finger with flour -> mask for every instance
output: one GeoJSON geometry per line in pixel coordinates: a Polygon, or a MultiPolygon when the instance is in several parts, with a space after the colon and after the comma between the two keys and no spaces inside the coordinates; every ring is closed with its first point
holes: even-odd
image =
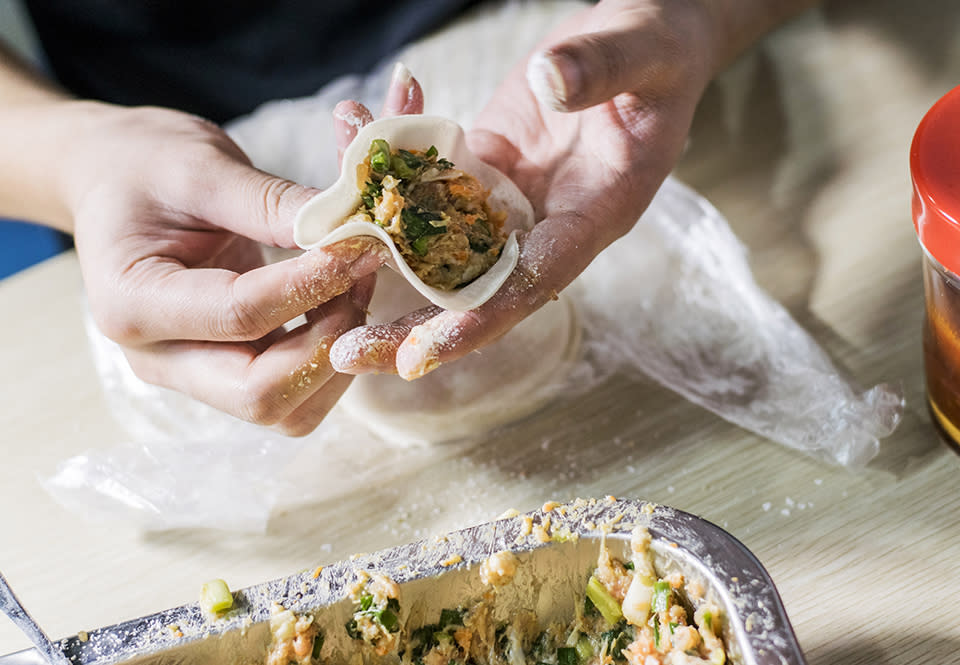
{"type": "Polygon", "coordinates": [[[548,208],[548,215],[529,232],[519,238],[520,254],[517,266],[497,293],[488,301],[475,309],[461,312],[421,310],[387,325],[367,326],[354,330],[337,342],[330,359],[337,371],[355,374],[384,370],[383,364],[395,348],[395,371],[407,380],[419,378],[443,364],[457,359],[496,340],[529,315],[553,299],[589,264],[590,259],[600,251],[607,239],[573,207],[548,208]],[[363,346],[376,349],[376,353],[364,353],[363,346]]]}
{"type": "Polygon", "coordinates": [[[349,374],[372,373],[397,373],[396,364],[396,355],[398,349],[413,329],[442,314],[444,310],[433,305],[412,312],[390,323],[361,326],[347,332],[334,342],[330,355],[330,362],[337,371],[349,374]]]}
{"type": "MultiPolygon", "coordinates": [[[[394,67],[381,115],[385,117],[390,116],[414,114],[422,113],[424,102],[423,92],[419,83],[402,63],[398,62],[394,67]]],[[[343,153],[361,128],[374,120],[373,114],[361,103],[350,100],[343,100],[336,105],[333,112],[334,120],[334,131],[338,155],[338,165],[342,162],[343,153]]]]}
{"type": "Polygon", "coordinates": [[[244,420],[263,425],[273,425],[288,434],[305,434],[313,429],[328,409],[323,404],[334,402],[346,387],[342,381],[330,383],[336,374],[329,361],[330,350],[334,341],[345,332],[364,323],[368,304],[373,290],[374,276],[370,275],[360,280],[347,292],[309,311],[306,323],[288,332],[265,348],[243,342],[223,343],[181,340],[160,342],[146,347],[127,349],[125,353],[132,369],[145,381],[172,388],[244,420]]]}

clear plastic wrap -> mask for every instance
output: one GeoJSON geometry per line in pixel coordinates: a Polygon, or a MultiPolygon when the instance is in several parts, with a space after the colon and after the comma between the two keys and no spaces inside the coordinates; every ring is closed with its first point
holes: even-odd
{"type": "Polygon", "coordinates": [[[607,249],[579,278],[580,286],[593,296],[580,301],[587,343],[600,364],[650,376],[667,387],[736,424],[785,445],[842,466],[860,468],[878,453],[879,440],[893,432],[903,413],[904,399],[898,386],[883,384],[861,393],[847,382],[817,343],[782,307],[755,283],[744,248],[719,212],[707,201],[676,180],[668,178],[634,230],[607,249]]]}

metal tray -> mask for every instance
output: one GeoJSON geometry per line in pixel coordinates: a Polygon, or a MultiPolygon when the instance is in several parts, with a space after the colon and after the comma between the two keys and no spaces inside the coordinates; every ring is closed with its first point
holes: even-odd
{"type": "MultiPolygon", "coordinates": [[[[568,619],[581,599],[585,582],[595,564],[602,538],[615,556],[628,554],[630,533],[637,524],[647,527],[652,537],[651,548],[659,574],[681,571],[688,581],[699,581],[709,599],[723,609],[722,633],[727,648],[728,662],[734,665],[806,665],[774,583],[756,558],[737,540],[722,529],[696,516],[661,505],[609,498],[598,500],[579,500],[461,530],[443,536],[351,558],[326,566],[235,592],[235,608],[220,619],[205,615],[197,602],[62,640],[59,645],[76,665],[158,665],[168,663],[180,665],[241,665],[263,663],[269,639],[270,606],[275,602],[297,613],[312,613],[326,634],[334,654],[349,655],[350,642],[335,643],[354,609],[347,590],[361,571],[382,573],[400,583],[407,626],[432,622],[440,609],[480,595],[478,567],[492,553],[509,549],[522,560],[516,580],[499,591],[496,610],[507,616],[518,607],[536,610],[542,618],[568,619]]],[[[26,650],[0,658],[0,665],[38,665],[44,662],[35,650],[26,650]]]]}

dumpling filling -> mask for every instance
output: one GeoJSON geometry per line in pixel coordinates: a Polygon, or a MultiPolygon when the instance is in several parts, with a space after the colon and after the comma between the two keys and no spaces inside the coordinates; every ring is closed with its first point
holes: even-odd
{"type": "Polygon", "coordinates": [[[488,270],[498,259],[506,239],[503,229],[506,213],[491,210],[487,201],[489,193],[475,177],[457,169],[453,163],[439,156],[434,145],[425,151],[399,149],[394,151],[384,139],[374,139],[371,144],[367,158],[357,166],[357,182],[363,202],[347,221],[365,221],[379,225],[390,235],[404,260],[425,284],[443,290],[452,290],[467,284],[488,270]]]}

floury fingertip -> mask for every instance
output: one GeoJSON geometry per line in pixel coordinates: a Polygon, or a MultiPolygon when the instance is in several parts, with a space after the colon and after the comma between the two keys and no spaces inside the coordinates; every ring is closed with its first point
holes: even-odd
{"type": "Polygon", "coordinates": [[[335,118],[342,121],[351,127],[359,129],[373,120],[372,113],[367,109],[358,103],[350,101],[344,101],[337,104],[333,112],[335,118]]]}

